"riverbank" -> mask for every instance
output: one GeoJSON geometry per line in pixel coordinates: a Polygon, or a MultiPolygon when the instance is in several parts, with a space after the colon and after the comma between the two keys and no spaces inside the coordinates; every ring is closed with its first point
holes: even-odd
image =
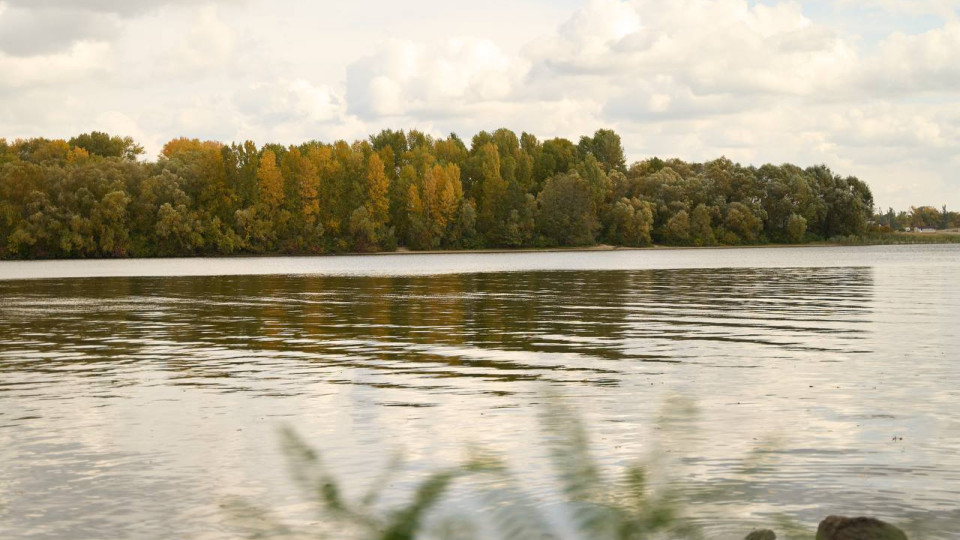
{"type": "Polygon", "coordinates": [[[467,254],[531,253],[596,252],[627,251],[657,251],[682,250],[752,249],[819,247],[840,247],[845,244],[833,242],[811,242],[800,244],[772,244],[738,245],[690,246],[655,245],[639,247],[625,246],[617,246],[602,244],[586,246],[528,248],[488,248],[444,250],[412,250],[405,248],[399,248],[395,251],[367,253],[330,253],[321,255],[386,255],[409,254],[423,255],[460,253],[467,254]]]}
{"type": "Polygon", "coordinates": [[[632,251],[671,251],[800,248],[812,248],[862,246],[952,244],[960,243],[960,232],[943,232],[941,233],[893,233],[801,243],[779,243],[732,245],[688,246],[657,244],[640,247],[599,244],[590,246],[456,249],[417,250],[401,247],[393,251],[357,252],[285,253],[281,252],[257,253],[207,254],[182,256],[142,257],[78,258],[68,258],[0,259],[0,262],[108,260],[202,259],[263,258],[285,257],[289,258],[361,256],[412,255],[483,254],[562,253],[632,251]]]}
{"type": "Polygon", "coordinates": [[[290,258],[377,256],[402,255],[491,254],[558,253],[633,251],[710,250],[792,248],[817,247],[839,247],[847,245],[855,245],[835,242],[809,242],[800,244],[762,244],[740,245],[684,246],[658,244],[640,247],[600,244],[589,246],[504,248],[491,248],[416,250],[400,247],[392,251],[358,252],[344,251],[312,253],[288,253],[280,252],[213,254],[202,254],[181,256],[143,257],[133,256],[101,258],[42,258],[20,259],[0,259],[0,262],[108,260],[198,259],[267,258],[285,257],[290,258]]]}

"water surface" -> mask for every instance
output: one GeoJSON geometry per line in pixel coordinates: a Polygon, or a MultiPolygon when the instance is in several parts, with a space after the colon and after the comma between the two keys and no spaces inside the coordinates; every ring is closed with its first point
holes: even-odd
{"type": "Polygon", "coordinates": [[[691,508],[719,538],[742,538],[748,526],[768,524],[781,513],[810,526],[829,513],[875,514],[936,538],[952,538],[960,515],[960,419],[957,415],[960,337],[960,245],[857,248],[740,249],[243,259],[0,263],[0,538],[49,539],[122,538],[236,538],[236,525],[220,506],[238,496],[295,517],[303,501],[290,483],[276,428],[290,424],[318,448],[352,495],[361,493],[397,449],[406,456],[405,474],[392,486],[398,498],[423,471],[459,461],[470,444],[505,453],[532,495],[549,506],[554,488],[538,425],[546,387],[564,394],[590,427],[594,455],[611,474],[658,448],[673,458],[672,481],[724,488],[691,508]],[[673,395],[691,399],[699,411],[678,429],[661,431],[664,406],[673,395]],[[745,476],[743,459],[759,450],[763,465],[745,476]]]}

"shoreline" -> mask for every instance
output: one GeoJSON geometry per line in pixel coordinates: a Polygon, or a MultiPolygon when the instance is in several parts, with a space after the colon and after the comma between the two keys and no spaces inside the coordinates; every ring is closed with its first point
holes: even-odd
{"type": "Polygon", "coordinates": [[[779,243],[740,245],[688,246],[654,245],[640,247],[618,246],[603,244],[587,246],[528,248],[489,248],[434,250],[413,250],[401,247],[393,251],[363,252],[330,252],[309,254],[260,253],[212,254],[177,256],[141,257],[128,256],[122,257],[108,257],[9,259],[0,259],[0,264],[8,262],[93,261],[128,260],[197,259],[232,259],[338,257],[408,255],[488,254],[557,253],[581,253],[626,251],[630,252],[655,251],[723,250],[742,249],[782,249],[840,247],[862,247],[896,245],[932,245],[939,244],[948,245],[954,242],[910,242],[895,244],[876,242],[850,244],[823,241],[798,244],[783,244],[779,243]]]}
{"type": "MultiPolygon", "coordinates": [[[[147,256],[51,258],[13,259],[0,259],[0,263],[10,262],[92,261],[141,260],[145,261],[169,259],[175,260],[184,259],[226,259],[297,258],[408,255],[486,254],[558,253],[586,253],[590,252],[641,251],[719,250],[742,249],[812,248],[821,247],[852,247],[849,245],[833,242],[811,242],[802,244],[761,244],[739,245],[688,246],[654,245],[637,247],[600,244],[592,246],[507,248],[496,248],[413,250],[403,247],[390,251],[366,252],[329,252],[309,254],[263,253],[211,254],[174,256],[147,256]]],[[[857,244],[853,247],[884,244],[857,244]]]]}
{"type": "Polygon", "coordinates": [[[429,255],[452,254],[499,254],[522,253],[589,252],[638,251],[704,250],[745,249],[755,248],[759,249],[780,248],[827,247],[843,247],[843,244],[831,242],[813,242],[802,244],[764,244],[742,245],[688,246],[654,245],[640,247],[618,246],[603,244],[588,246],[555,247],[535,248],[487,248],[444,250],[413,250],[401,248],[391,252],[356,253],[334,253],[320,254],[319,256],[329,255],[336,256],[373,255],[408,255],[425,254],[429,255]]]}

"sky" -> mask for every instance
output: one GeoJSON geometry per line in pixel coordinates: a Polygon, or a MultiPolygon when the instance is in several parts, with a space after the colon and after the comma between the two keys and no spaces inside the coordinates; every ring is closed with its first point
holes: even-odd
{"type": "Polygon", "coordinates": [[[724,156],[744,164],[784,163],[828,165],[836,174],[857,176],[872,186],[877,206],[901,209],[926,204],[960,209],[960,0],[837,0],[833,1],[639,0],[337,1],[281,0],[0,0],[0,138],[64,138],[94,130],[132,136],[154,157],[165,142],[175,137],[294,144],[310,140],[362,139],[382,129],[419,129],[441,137],[453,131],[468,140],[478,131],[504,127],[545,137],[578,137],[608,127],[621,135],[629,162],[655,156],[700,161],[724,156]]]}

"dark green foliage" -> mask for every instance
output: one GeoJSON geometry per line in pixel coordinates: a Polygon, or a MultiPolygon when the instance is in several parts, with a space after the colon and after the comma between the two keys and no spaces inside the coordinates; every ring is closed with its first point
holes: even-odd
{"type": "Polygon", "coordinates": [[[614,203],[611,209],[607,214],[607,225],[605,239],[610,244],[637,247],[650,245],[652,241],[651,236],[651,231],[653,223],[653,213],[651,204],[636,198],[628,199],[624,197],[614,203]]]}
{"type": "Polygon", "coordinates": [[[620,137],[613,130],[599,129],[592,137],[582,136],[577,147],[582,159],[592,154],[607,172],[616,171],[626,172],[626,160],[620,137]]]}
{"type": "Polygon", "coordinates": [[[143,147],[135,143],[131,137],[124,137],[112,136],[102,132],[94,131],[88,134],[82,134],[70,139],[67,143],[72,147],[84,149],[88,154],[104,157],[114,157],[135,160],[137,156],[144,153],[143,147]]]}
{"type": "Polygon", "coordinates": [[[551,178],[538,196],[539,216],[539,230],[553,245],[572,246],[594,244],[596,232],[599,226],[593,204],[590,186],[578,173],[574,172],[551,178]]]}
{"type": "Polygon", "coordinates": [[[401,245],[415,249],[445,249],[555,245],[591,245],[598,241],[625,246],[645,246],[653,242],[682,245],[747,244],[848,238],[912,227],[960,227],[960,214],[926,206],[874,216],[872,193],[858,178],[836,176],[825,165],[803,169],[792,165],[745,167],[724,158],[701,164],[654,158],[627,167],[619,134],[603,129],[574,143],[562,137],[541,141],[531,134],[500,129],[475,135],[468,146],[454,134],[442,140],[421,132],[384,130],[365,141],[308,142],[298,146],[231,144],[182,138],[167,142],[156,162],[135,161],[143,149],[131,139],[94,131],[65,140],[34,139],[0,142],[0,258],[45,258],[208,255],[242,253],[308,253],[391,250],[401,245]]]}

